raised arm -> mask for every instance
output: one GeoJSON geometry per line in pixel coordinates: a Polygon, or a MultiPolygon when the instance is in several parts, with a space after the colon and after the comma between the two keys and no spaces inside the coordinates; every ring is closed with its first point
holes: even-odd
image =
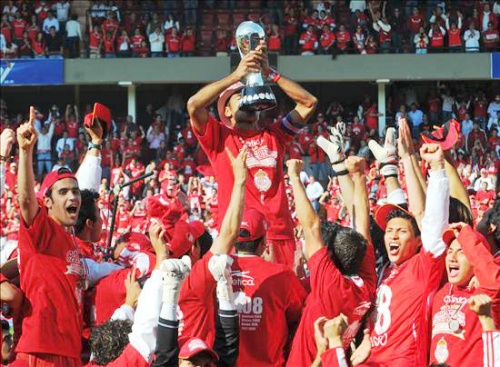
{"type": "Polygon", "coordinates": [[[323,247],[323,241],[321,237],[321,222],[311,203],[307,197],[304,187],[300,179],[300,172],[303,170],[304,162],[300,160],[293,159],[286,162],[289,177],[291,182],[295,200],[295,206],[298,219],[304,233],[306,249],[305,254],[308,259],[317,251],[323,247]]]}
{"type": "Polygon", "coordinates": [[[450,196],[457,199],[462,203],[471,211],[471,206],[469,196],[465,187],[462,182],[458,173],[456,169],[455,163],[453,158],[449,152],[445,152],[445,165],[446,173],[449,179],[450,183],[450,196]]]}
{"type": "Polygon", "coordinates": [[[399,156],[403,163],[405,174],[406,185],[408,192],[409,208],[413,215],[415,216],[419,229],[421,229],[421,222],[424,214],[425,206],[425,191],[422,182],[424,182],[421,172],[414,164],[416,160],[410,129],[405,118],[399,117],[398,121],[399,127],[398,150],[399,156]]]}
{"type": "Polygon", "coordinates": [[[10,156],[11,152],[12,146],[15,140],[15,133],[11,128],[7,128],[2,131],[0,138],[0,196],[2,196],[4,190],[5,184],[6,167],[6,163],[10,156]]]}
{"type": "Polygon", "coordinates": [[[189,114],[192,126],[200,135],[204,135],[208,118],[208,108],[218,97],[220,93],[233,84],[241,80],[250,72],[260,72],[261,70],[260,64],[262,60],[262,53],[257,51],[251,51],[242,58],[236,70],[228,76],[220,80],[206,86],[199,91],[188,100],[187,105],[187,110],[189,114]]]}
{"type": "MultiPolygon", "coordinates": [[[[102,177],[101,156],[101,149],[103,141],[102,139],[103,131],[101,124],[94,119],[93,125],[89,128],[85,126],[85,129],[89,135],[92,143],[91,148],[87,152],[84,159],[75,175],[78,181],[80,190],[87,189],[98,192],[102,177]]],[[[76,112],[76,105],[75,110],[76,112]]]]}
{"type": "Polygon", "coordinates": [[[38,134],[34,127],[35,117],[35,109],[31,105],[30,110],[29,121],[22,124],[17,130],[17,139],[19,146],[19,159],[18,182],[19,201],[21,214],[22,218],[27,226],[30,226],[38,212],[39,206],[35,195],[34,186],[35,179],[34,177],[32,156],[33,158],[33,151],[37,138],[38,134]]]}
{"type": "Polygon", "coordinates": [[[246,145],[243,148],[235,158],[228,148],[226,146],[226,153],[233,169],[234,181],[233,189],[230,202],[222,223],[219,234],[210,250],[214,254],[228,254],[235,243],[239,233],[245,199],[245,190],[247,175],[246,159],[247,153],[246,145]]]}
{"type": "Polygon", "coordinates": [[[422,220],[422,225],[421,236],[423,248],[435,257],[442,255],[447,247],[441,237],[444,230],[448,228],[449,210],[449,181],[446,175],[444,159],[444,155],[441,146],[434,144],[424,144],[420,150],[420,155],[426,162],[430,164],[429,179],[424,216],[422,220]]]}
{"type": "MultiPolygon", "coordinates": [[[[365,172],[366,162],[364,158],[355,156],[351,156],[346,161],[346,168],[352,176],[353,188],[353,202],[352,211],[349,211],[355,230],[364,236],[370,244],[371,242],[369,212],[369,206],[366,185],[366,177],[365,172]]],[[[347,174],[346,179],[352,180],[347,174]]]]}

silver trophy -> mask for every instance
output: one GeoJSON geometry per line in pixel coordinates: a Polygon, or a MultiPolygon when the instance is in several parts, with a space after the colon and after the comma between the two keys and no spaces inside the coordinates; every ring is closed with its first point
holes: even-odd
{"type": "MultiPolygon", "coordinates": [[[[266,85],[260,72],[247,73],[245,80],[246,80],[245,87],[241,92],[240,106],[238,107],[243,111],[261,111],[273,108],[277,106],[276,98],[270,87],[266,85]]],[[[257,47],[261,40],[265,38],[265,33],[263,28],[257,23],[250,21],[244,21],[238,27],[235,36],[237,45],[242,58],[257,47]]]]}

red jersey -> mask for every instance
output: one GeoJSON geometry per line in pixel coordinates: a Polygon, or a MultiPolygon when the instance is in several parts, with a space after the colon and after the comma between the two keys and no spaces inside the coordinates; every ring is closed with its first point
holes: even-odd
{"type": "Polygon", "coordinates": [[[329,30],[327,32],[323,31],[320,38],[320,43],[323,49],[324,48],[325,49],[331,46],[335,41],[336,40],[335,33],[329,30]]]}
{"type": "Polygon", "coordinates": [[[180,50],[180,46],[181,40],[180,36],[174,36],[171,34],[165,36],[167,47],[168,52],[173,53],[178,53],[180,50]]]}
{"type": "Polygon", "coordinates": [[[133,35],[130,39],[132,43],[132,48],[137,51],[136,49],[141,47],[142,42],[145,41],[145,37],[142,35],[133,35]]]}
{"type": "Polygon", "coordinates": [[[301,50],[302,52],[307,51],[314,51],[317,46],[317,38],[314,32],[308,33],[310,32],[305,32],[301,34],[300,38],[301,46],[301,50]]]}
{"type": "Polygon", "coordinates": [[[495,29],[493,30],[487,30],[483,32],[482,31],[483,43],[485,47],[485,48],[490,49],[496,48],[498,45],[499,38],[499,34],[497,30],[495,29]]]}
{"type": "Polygon", "coordinates": [[[284,349],[288,339],[289,327],[299,322],[305,300],[307,295],[299,280],[293,272],[285,265],[270,263],[259,256],[234,254],[232,269],[233,289],[240,318],[240,332],[239,355],[236,366],[283,366],[285,362],[284,349]]]}
{"type": "Polygon", "coordinates": [[[486,118],[487,114],[488,102],[486,99],[476,99],[474,102],[474,109],[473,114],[474,112],[474,117],[482,117],[486,118]]]}
{"type": "Polygon", "coordinates": [[[372,106],[366,111],[365,117],[366,119],[365,121],[366,125],[370,130],[373,129],[378,130],[378,117],[376,116],[371,116],[376,113],[377,113],[377,111],[376,107],[372,106]]]}
{"type": "Polygon", "coordinates": [[[324,205],[325,211],[326,209],[327,221],[329,222],[333,222],[333,223],[337,222],[339,218],[340,210],[342,209],[342,205],[340,204],[335,204],[329,203],[324,205]]]}
{"type": "Polygon", "coordinates": [[[370,246],[367,251],[360,267],[360,276],[351,277],[345,276],[338,270],[329,256],[325,247],[313,254],[307,263],[310,271],[310,280],[311,292],[308,296],[301,320],[293,342],[287,365],[291,367],[300,366],[310,366],[315,358],[317,350],[314,337],[314,323],[321,315],[330,319],[342,313],[348,317],[350,325],[344,334],[344,345],[348,344],[356,333],[363,317],[370,307],[376,285],[375,260],[373,248],[370,246]]]}
{"type": "Polygon", "coordinates": [[[120,211],[117,215],[116,222],[116,229],[119,230],[121,229],[124,230],[130,227],[131,225],[131,218],[128,212],[120,213],[120,211]]]}
{"type": "MultiPolygon", "coordinates": [[[[147,361],[144,358],[139,352],[133,345],[129,343],[118,357],[114,360],[106,365],[106,367],[127,367],[131,366],[138,367],[149,367],[151,364],[147,361]]],[[[102,367],[91,362],[86,365],[86,367],[102,367]]]]}
{"type": "Polygon", "coordinates": [[[288,147],[289,160],[290,159],[302,159],[302,150],[300,146],[297,142],[291,142],[288,147]]]}
{"type": "Polygon", "coordinates": [[[39,55],[43,55],[45,51],[45,44],[43,40],[39,42],[39,41],[34,40],[32,43],[32,48],[35,55],[35,56],[39,55]]]}
{"type": "Polygon", "coordinates": [[[27,27],[27,22],[23,19],[14,19],[11,23],[13,31],[13,34],[15,39],[21,39],[23,38],[23,34],[27,27]]]}
{"type": "Polygon", "coordinates": [[[116,309],[120,307],[125,301],[126,297],[125,280],[129,275],[131,269],[125,268],[113,272],[109,275],[101,279],[95,286],[95,323],[97,326],[109,320],[116,309]]]}
{"type": "MultiPolygon", "coordinates": [[[[232,130],[219,122],[209,115],[204,136],[200,135],[194,128],[194,133],[198,137],[201,147],[206,153],[218,178],[218,191],[222,193],[231,192],[234,181],[233,171],[229,169],[230,163],[224,148],[228,147],[235,155],[245,144],[249,147],[247,155],[248,179],[246,185],[246,206],[257,209],[264,214],[270,226],[266,236],[270,239],[294,239],[293,230],[294,226],[288,206],[284,184],[283,162],[287,143],[291,141],[295,132],[289,121],[289,116],[283,118],[281,122],[258,131],[248,131],[232,130]]],[[[219,217],[223,218],[229,204],[230,195],[219,195],[219,217]]]]}
{"type": "Polygon", "coordinates": [[[104,48],[104,52],[106,53],[113,54],[116,52],[115,43],[115,37],[109,38],[107,38],[107,37],[103,39],[104,48]]]}
{"type": "Polygon", "coordinates": [[[281,50],[282,43],[281,45],[281,38],[279,34],[272,34],[269,36],[268,47],[269,51],[273,51],[278,52],[281,50]]]}
{"type": "Polygon", "coordinates": [[[7,22],[6,23],[2,23],[1,29],[1,33],[4,35],[6,42],[11,43],[12,41],[12,29],[11,25],[7,22]]]}
{"type": "Polygon", "coordinates": [[[182,284],[179,297],[178,309],[179,329],[179,346],[181,347],[189,338],[194,337],[202,338],[209,345],[213,345],[215,338],[215,322],[214,293],[216,286],[216,282],[208,268],[208,262],[213,255],[209,250],[203,257],[194,264],[189,275],[182,284]]]}
{"type": "Polygon", "coordinates": [[[109,32],[107,31],[111,31],[113,33],[118,29],[119,25],[118,21],[113,19],[108,19],[104,21],[102,25],[103,33],[105,34],[109,32]]]}
{"type": "Polygon", "coordinates": [[[64,228],[47,215],[47,210],[43,206],[38,212],[33,222],[28,228],[21,219],[19,247],[19,253],[20,283],[25,299],[22,310],[22,333],[16,348],[16,353],[45,353],[79,359],[81,350],[82,314],[82,293],[86,272],[81,262],[80,251],[73,238],[64,228]]]}
{"type": "Polygon", "coordinates": [[[286,36],[290,36],[296,34],[298,29],[298,20],[296,17],[292,17],[288,15],[284,17],[284,26],[285,34],[286,36]]]}
{"type": "Polygon", "coordinates": [[[438,113],[440,110],[440,99],[437,97],[433,97],[435,98],[429,98],[428,100],[429,112],[436,113],[438,113]]]}
{"type": "Polygon", "coordinates": [[[69,120],[67,121],[66,122],[66,129],[69,138],[78,138],[78,134],[79,126],[78,122],[74,120],[69,120]]]}
{"type": "Polygon", "coordinates": [[[462,45],[461,34],[461,30],[458,28],[454,29],[450,28],[448,31],[448,43],[449,47],[457,47],[462,45]]]}
{"type": "Polygon", "coordinates": [[[473,294],[486,294],[492,298],[492,313],[497,325],[500,306],[500,284],[497,271],[493,271],[495,266],[493,256],[489,250],[489,246],[484,238],[469,226],[465,226],[457,237],[463,252],[474,269],[474,273],[480,285],[476,290],[466,287],[455,286],[448,283],[436,294],[433,305],[432,336],[430,355],[430,361],[436,361],[452,366],[476,366],[483,358],[482,327],[476,314],[468,307],[468,301],[473,294]]]}
{"type": "Polygon", "coordinates": [[[350,43],[351,37],[349,31],[345,30],[347,31],[340,31],[336,33],[337,45],[337,47],[341,50],[345,50],[348,46],[349,41],[350,43]]]}
{"type": "Polygon", "coordinates": [[[90,35],[89,47],[92,49],[92,48],[96,49],[100,48],[101,43],[103,38],[102,34],[98,32],[91,32],[90,35]]]}
{"type": "Polygon", "coordinates": [[[183,35],[181,41],[181,51],[184,52],[195,52],[196,46],[196,40],[194,35],[189,36],[187,35],[183,35]]]}
{"type": "Polygon", "coordinates": [[[408,19],[408,26],[412,34],[413,33],[418,33],[420,29],[420,27],[423,27],[425,23],[424,17],[422,15],[418,14],[419,15],[410,15],[408,19]]]}
{"type": "Polygon", "coordinates": [[[443,276],[445,253],[436,258],[430,253],[422,248],[420,252],[399,266],[392,264],[385,269],[382,278],[382,283],[378,286],[376,310],[373,314],[375,324],[371,334],[372,350],[366,366],[388,365],[398,367],[418,367],[426,365],[427,359],[428,329],[431,307],[429,299],[438,287],[443,276]]]}
{"type": "Polygon", "coordinates": [[[432,35],[430,41],[430,46],[433,47],[443,47],[444,45],[444,35],[440,28],[437,29],[433,28],[432,31],[432,35]]]}

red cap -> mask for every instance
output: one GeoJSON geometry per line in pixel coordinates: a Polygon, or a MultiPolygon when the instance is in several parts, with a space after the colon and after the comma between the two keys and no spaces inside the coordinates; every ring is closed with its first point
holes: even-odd
{"type": "Polygon", "coordinates": [[[210,355],[215,361],[219,360],[218,356],[215,351],[208,347],[206,343],[202,340],[198,338],[193,337],[186,341],[180,350],[178,357],[181,359],[188,359],[200,353],[204,352],[210,355]]]}
{"type": "Polygon", "coordinates": [[[42,198],[46,196],[48,190],[58,181],[67,178],[71,178],[76,180],[75,176],[72,172],[67,169],[58,169],[60,170],[56,170],[49,172],[43,181],[39,191],[41,198],[42,198]],[[58,172],[63,171],[60,173],[58,172]]]}
{"type": "Polygon", "coordinates": [[[219,99],[217,105],[218,112],[220,120],[223,124],[232,129],[231,120],[226,117],[224,113],[226,105],[230,97],[244,88],[244,84],[238,81],[227,88],[219,95],[219,99]]]}
{"type": "Polygon", "coordinates": [[[442,147],[443,151],[451,149],[457,143],[458,139],[458,134],[460,130],[460,125],[454,118],[452,120],[446,123],[441,127],[431,132],[425,130],[421,135],[423,141],[428,144],[438,144],[442,147]]]}
{"type": "Polygon", "coordinates": [[[191,247],[196,243],[196,239],[191,231],[190,226],[187,222],[181,220],[176,223],[174,229],[173,233],[172,238],[169,244],[169,249],[172,254],[172,258],[179,258],[187,253],[191,247]]]}
{"type": "Polygon", "coordinates": [[[443,240],[447,246],[450,246],[453,241],[456,237],[454,232],[452,229],[448,229],[443,232],[442,237],[443,240]]]}
{"type": "Polygon", "coordinates": [[[380,206],[378,210],[376,211],[375,216],[375,221],[380,228],[385,232],[388,220],[389,219],[387,219],[390,213],[395,210],[400,210],[406,213],[412,217],[414,218],[414,215],[407,210],[395,204],[385,204],[381,206],[380,206]]]}
{"type": "Polygon", "coordinates": [[[149,240],[147,236],[141,233],[134,232],[130,232],[128,238],[124,239],[128,242],[126,248],[130,251],[154,252],[151,241],[149,240]]]}
{"type": "Polygon", "coordinates": [[[202,236],[205,232],[205,230],[206,230],[204,225],[203,222],[199,221],[193,221],[189,223],[189,227],[190,231],[196,240],[202,236]]]}
{"type": "Polygon", "coordinates": [[[89,128],[94,124],[94,119],[98,119],[101,122],[103,130],[103,134],[102,138],[104,139],[111,130],[112,128],[112,124],[111,113],[109,109],[105,106],[99,103],[95,103],[94,106],[93,112],[86,115],[84,119],[84,126],[89,128]]]}
{"type": "Polygon", "coordinates": [[[266,233],[267,229],[267,222],[265,216],[259,211],[255,209],[251,208],[246,210],[243,214],[242,221],[240,225],[240,230],[243,229],[247,230],[250,234],[250,237],[238,237],[237,242],[249,242],[264,237],[266,233]]]}
{"type": "Polygon", "coordinates": [[[162,195],[156,195],[147,199],[145,207],[147,208],[148,214],[149,219],[156,218],[160,220],[162,224],[167,230],[173,228],[175,224],[180,218],[184,210],[177,202],[170,199],[162,195]]]}

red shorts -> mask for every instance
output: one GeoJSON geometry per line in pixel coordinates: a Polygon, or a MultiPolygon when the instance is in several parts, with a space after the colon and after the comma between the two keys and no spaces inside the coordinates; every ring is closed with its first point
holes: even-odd
{"type": "Polygon", "coordinates": [[[76,359],[69,357],[50,354],[38,354],[17,353],[15,361],[8,365],[14,367],[81,367],[82,363],[80,359],[76,359]]]}
{"type": "Polygon", "coordinates": [[[294,259],[296,247],[295,239],[282,240],[270,239],[266,240],[268,247],[272,247],[272,251],[274,262],[277,263],[287,265],[290,269],[294,270],[294,259]]]}

